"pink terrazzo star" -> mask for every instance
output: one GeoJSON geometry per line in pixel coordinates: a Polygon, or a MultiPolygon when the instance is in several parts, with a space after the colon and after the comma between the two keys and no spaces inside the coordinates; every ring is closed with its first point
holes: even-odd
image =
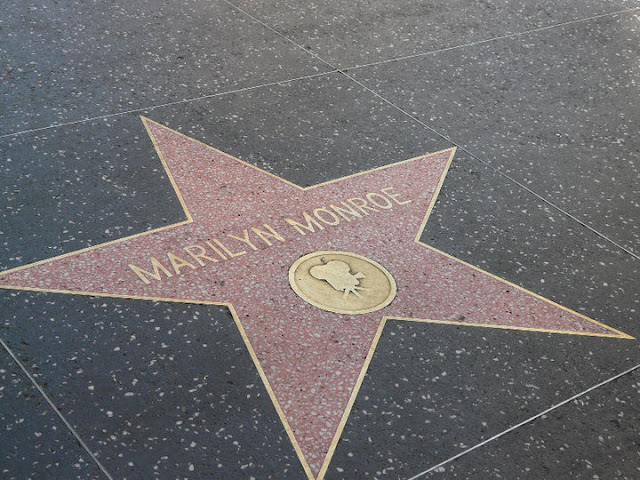
{"type": "Polygon", "coordinates": [[[0,278],[1,287],[95,295],[229,305],[259,371],[310,478],[323,478],[386,318],[627,338],[623,333],[596,322],[420,243],[419,238],[455,151],[451,149],[303,189],[154,122],[143,119],[185,209],[188,221],[4,272],[0,278]],[[303,301],[289,286],[288,268],[300,257],[311,252],[330,250],[353,252],[382,264],[397,281],[397,297],[381,311],[358,315],[344,315],[322,310],[303,301]]]}

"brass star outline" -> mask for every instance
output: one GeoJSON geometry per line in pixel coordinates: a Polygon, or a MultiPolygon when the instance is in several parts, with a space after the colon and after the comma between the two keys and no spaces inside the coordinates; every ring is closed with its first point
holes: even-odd
{"type": "Polygon", "coordinates": [[[30,287],[21,285],[6,285],[0,284],[0,288],[104,297],[188,303],[223,306],[229,308],[245,344],[288,435],[309,478],[319,480],[324,477],[361,385],[386,323],[390,319],[417,322],[532,331],[632,339],[632,337],[553,302],[525,289],[423,243],[420,239],[444,181],[456,149],[452,148],[439,152],[402,161],[307,187],[301,187],[273,174],[143,117],[141,118],[186,216],[186,220],[151,230],[18,267],[0,273],[0,278],[41,265],[48,264],[73,256],[155,234],[195,222],[166,161],[163,153],[152,131],[152,126],[158,126],[212,151],[233,159],[243,165],[304,192],[390,168],[448,151],[449,157],[423,219],[414,239],[415,243],[433,252],[456,262],[512,288],[520,291],[570,313],[604,329],[611,333],[578,332],[504,325],[481,324],[458,321],[415,318],[383,315],[379,324],[332,441],[317,475],[308,463],[276,395],[235,309],[231,302],[223,302],[165,297],[142,296],[134,295],[49,288],[30,287]]]}

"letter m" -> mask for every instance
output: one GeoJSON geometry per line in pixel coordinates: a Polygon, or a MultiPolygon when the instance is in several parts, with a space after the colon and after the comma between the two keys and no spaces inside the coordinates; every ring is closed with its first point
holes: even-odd
{"type": "Polygon", "coordinates": [[[145,284],[150,284],[150,280],[146,277],[149,277],[160,281],[161,277],[160,272],[162,272],[168,277],[173,277],[172,273],[158,261],[155,257],[151,257],[151,260],[153,269],[153,273],[136,266],[132,264],[127,264],[138,276],[145,284]]]}
{"type": "Polygon", "coordinates": [[[285,221],[295,228],[302,236],[306,235],[304,230],[314,233],[315,231],[314,225],[318,227],[320,230],[324,230],[324,228],[317,220],[313,218],[305,211],[303,214],[304,218],[307,222],[306,226],[289,218],[285,218],[285,221]]]}

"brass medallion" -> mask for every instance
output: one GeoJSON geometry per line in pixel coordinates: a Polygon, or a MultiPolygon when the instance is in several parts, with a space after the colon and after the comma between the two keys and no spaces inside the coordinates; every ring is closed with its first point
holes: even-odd
{"type": "Polygon", "coordinates": [[[396,283],[392,276],[383,266],[372,260],[354,253],[337,251],[321,251],[305,255],[294,262],[289,271],[289,280],[294,291],[307,302],[321,309],[342,314],[362,314],[377,311],[390,304],[396,295],[396,283]]]}

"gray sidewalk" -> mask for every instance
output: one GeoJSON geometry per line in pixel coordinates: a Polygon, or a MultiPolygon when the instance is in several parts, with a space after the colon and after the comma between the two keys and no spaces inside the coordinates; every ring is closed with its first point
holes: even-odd
{"type": "MultiPolygon", "coordinates": [[[[114,5],[64,0],[32,4],[9,0],[0,13],[0,389],[0,479],[38,479],[442,479],[640,478],[640,354],[637,341],[640,331],[640,1],[470,2],[324,2],[195,0],[184,3],[136,1],[114,5]],[[347,314],[299,294],[291,259],[338,250],[362,259],[358,269],[381,267],[398,285],[385,304],[347,314]],[[442,170],[412,170],[410,159],[427,164],[443,152],[455,152],[442,170]],[[427,248],[424,258],[398,239],[403,232],[427,248]],[[422,203],[426,222],[417,229],[412,216],[422,203]],[[508,315],[532,304],[539,305],[514,320],[508,315]]],[[[373,288],[352,262],[349,274],[354,287],[338,294],[345,302],[373,288]]]]}

